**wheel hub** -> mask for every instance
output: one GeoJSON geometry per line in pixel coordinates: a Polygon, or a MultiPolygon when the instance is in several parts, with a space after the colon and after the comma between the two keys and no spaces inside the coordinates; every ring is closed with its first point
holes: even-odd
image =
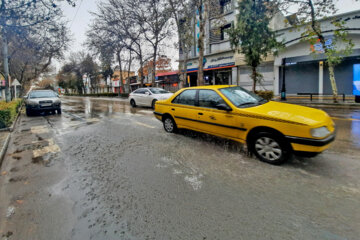
{"type": "Polygon", "coordinates": [[[258,154],[264,158],[270,161],[274,161],[280,159],[280,158],[282,155],[282,151],[280,146],[278,142],[271,138],[267,137],[262,137],[258,139],[257,140],[255,144],[255,149],[258,154]]]}

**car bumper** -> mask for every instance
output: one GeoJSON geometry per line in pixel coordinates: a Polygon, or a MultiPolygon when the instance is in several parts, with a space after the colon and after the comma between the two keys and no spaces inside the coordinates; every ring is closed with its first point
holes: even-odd
{"type": "Polygon", "coordinates": [[[335,139],[336,135],[335,133],[334,133],[323,139],[316,139],[302,138],[298,137],[286,136],[286,140],[290,142],[292,147],[294,151],[312,152],[316,152],[318,153],[322,152],[327,149],[330,145],[335,139]]]}
{"type": "Polygon", "coordinates": [[[37,105],[35,106],[27,105],[26,108],[32,111],[42,111],[51,110],[60,109],[61,107],[61,105],[57,105],[45,106],[41,106],[37,105]]]}
{"type": "Polygon", "coordinates": [[[158,112],[153,112],[155,116],[158,120],[162,121],[162,118],[163,114],[158,112]]]}

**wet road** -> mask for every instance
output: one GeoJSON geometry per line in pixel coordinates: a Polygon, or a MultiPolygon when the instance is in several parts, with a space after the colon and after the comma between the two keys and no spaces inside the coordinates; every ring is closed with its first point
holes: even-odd
{"type": "Polygon", "coordinates": [[[83,98],[63,98],[63,114],[27,117],[23,114],[17,125],[1,170],[0,181],[0,236],[7,239],[203,239],[360,239],[360,110],[326,109],[339,127],[337,140],[328,151],[312,159],[295,157],[287,164],[280,166],[268,165],[246,155],[238,144],[228,141],[189,131],[183,131],[179,134],[167,134],[162,128],[162,123],[154,118],[150,108],[131,108],[126,101],[83,98]]]}

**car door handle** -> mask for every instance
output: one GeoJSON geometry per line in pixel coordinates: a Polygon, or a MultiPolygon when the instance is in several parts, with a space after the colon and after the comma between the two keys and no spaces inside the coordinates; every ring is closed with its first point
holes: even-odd
{"type": "Polygon", "coordinates": [[[198,115],[203,115],[203,113],[198,113],[198,115]]]}
{"type": "Polygon", "coordinates": [[[170,110],[175,111],[175,109],[173,108],[170,110]]]}

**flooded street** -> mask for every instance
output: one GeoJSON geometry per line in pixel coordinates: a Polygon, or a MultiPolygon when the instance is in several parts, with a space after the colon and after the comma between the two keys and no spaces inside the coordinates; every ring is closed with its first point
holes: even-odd
{"type": "Polygon", "coordinates": [[[154,118],[152,108],[131,108],[127,100],[63,97],[63,114],[42,114],[31,117],[22,114],[14,131],[0,174],[0,239],[38,240],[79,239],[157,239],[223,240],[242,239],[305,239],[352,240],[360,239],[360,116],[360,110],[340,109],[325,109],[337,124],[337,139],[327,151],[314,158],[293,157],[289,162],[281,166],[275,166],[264,163],[248,155],[238,143],[190,131],[182,131],[178,134],[168,134],[164,130],[161,122],[154,118]]]}

